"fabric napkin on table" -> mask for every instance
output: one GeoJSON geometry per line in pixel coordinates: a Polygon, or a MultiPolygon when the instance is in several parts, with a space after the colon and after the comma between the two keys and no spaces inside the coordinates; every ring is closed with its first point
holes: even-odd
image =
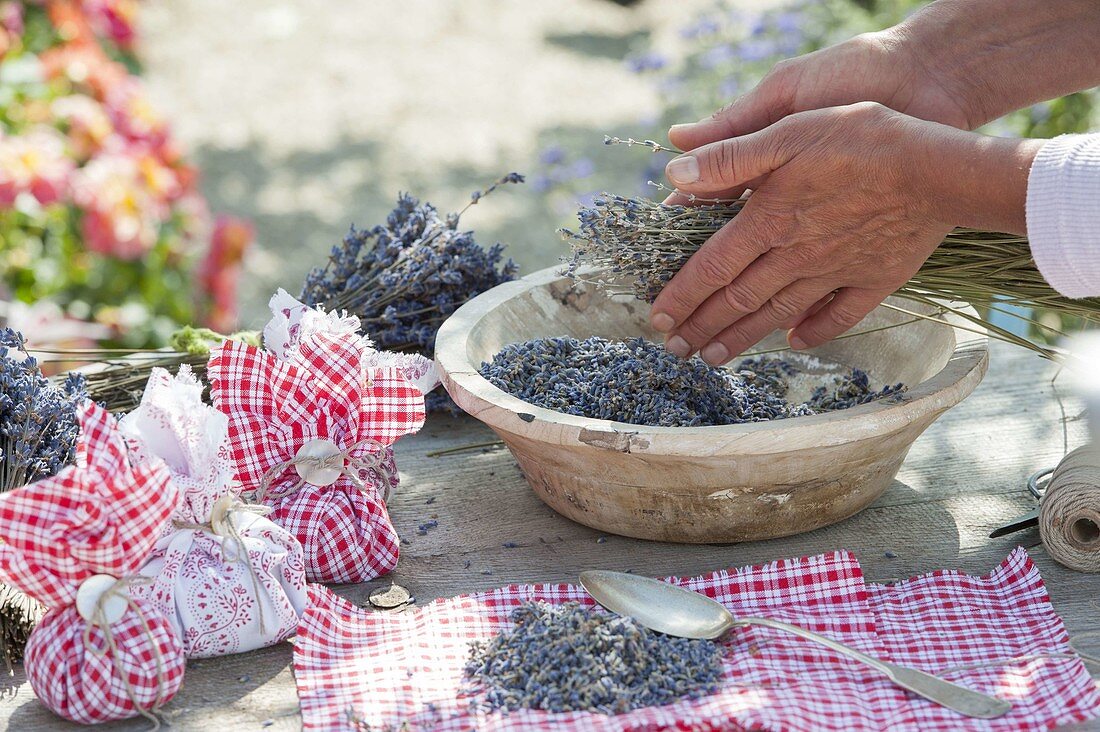
{"type": "Polygon", "coordinates": [[[724,680],[716,694],[614,716],[583,712],[556,714],[526,710],[504,714],[479,711],[461,676],[470,643],[510,627],[510,610],[527,600],[592,602],[581,588],[569,585],[520,585],[434,602],[422,608],[391,614],[361,609],[318,587],[314,604],[303,616],[295,649],[295,672],[306,730],[353,729],[353,717],[371,727],[435,730],[882,730],[1039,730],[1100,716],[1100,698],[1081,659],[1063,657],[1010,660],[1022,656],[1071,654],[1065,628],[1050,604],[1037,571],[1024,551],[1017,550],[986,578],[943,572],[884,587],[866,585],[854,555],[842,552],[712,573],[699,578],[670,580],[721,601],[736,615],[759,615],[798,624],[876,656],[933,672],[949,672],[951,680],[1013,701],[1014,710],[998,720],[971,720],[899,689],[872,670],[803,639],[764,628],[741,628],[724,637],[724,680]],[[1001,666],[966,669],[968,665],[993,661],[1001,666]]]}

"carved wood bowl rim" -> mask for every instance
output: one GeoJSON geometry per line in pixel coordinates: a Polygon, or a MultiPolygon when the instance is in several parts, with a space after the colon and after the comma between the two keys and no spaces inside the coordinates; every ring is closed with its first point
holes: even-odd
{"type": "MultiPolygon", "coordinates": [[[[910,388],[898,399],[888,398],[844,410],[803,417],[734,425],[691,427],[653,427],[571,415],[533,405],[508,394],[481,376],[468,354],[472,329],[507,301],[564,279],[559,267],[550,267],[498,286],[468,301],[453,313],[439,329],[436,344],[436,358],[446,390],[463,410],[496,430],[554,445],[607,449],[680,457],[771,455],[785,453],[792,442],[801,449],[843,445],[900,431],[919,423],[931,423],[940,413],[964,400],[980,382],[988,365],[988,338],[983,329],[949,311],[938,316],[954,334],[954,350],[941,370],[910,388]]],[[[954,307],[976,316],[972,306],[953,303],[954,307]]],[[[899,300],[909,309],[914,304],[899,300]]]]}

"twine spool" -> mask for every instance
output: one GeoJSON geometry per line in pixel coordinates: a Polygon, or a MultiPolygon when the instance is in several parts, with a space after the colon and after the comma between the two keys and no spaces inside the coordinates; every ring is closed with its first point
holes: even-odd
{"type": "Polygon", "coordinates": [[[1039,528],[1044,546],[1048,554],[1065,566],[1078,571],[1094,573],[1100,572],[1100,447],[1089,444],[1070,452],[1059,464],[1051,477],[1040,505],[1039,528]]]}

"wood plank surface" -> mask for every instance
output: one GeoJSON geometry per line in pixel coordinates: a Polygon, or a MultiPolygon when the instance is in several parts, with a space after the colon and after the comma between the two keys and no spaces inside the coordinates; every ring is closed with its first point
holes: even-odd
{"type": "MultiPolygon", "coordinates": [[[[1056,463],[1065,451],[1085,442],[1079,403],[1065,394],[1069,387],[1055,380],[1056,367],[1025,352],[994,343],[989,374],[972,396],[942,417],[916,442],[896,480],[881,498],[867,510],[839,524],[799,536],[737,545],[672,545],[606,536],[560,517],[537,500],[506,449],[490,447],[432,457],[428,453],[493,440],[493,434],[470,418],[432,417],[421,434],[400,441],[397,452],[402,482],[390,510],[403,541],[401,561],[391,578],[336,590],[353,601],[364,602],[370,590],[393,580],[407,587],[420,602],[517,582],[575,581],[580,570],[591,568],[625,569],[656,576],[696,574],[708,570],[847,548],[858,554],[869,580],[898,579],[944,567],[979,574],[988,572],[1018,544],[1029,548],[1041,571],[1053,602],[1073,636],[1094,630],[1100,618],[1100,576],[1076,573],[1060,567],[1042,552],[1037,530],[989,540],[989,530],[1035,507],[1024,486],[1028,474],[1056,463]],[[434,517],[440,523],[421,537],[416,527],[434,517]]],[[[235,656],[189,662],[183,690],[162,714],[173,730],[296,730],[301,728],[288,643],[278,647],[235,656]]],[[[19,731],[83,729],[58,719],[40,706],[19,671],[13,677],[0,676],[0,729],[19,731]]],[[[149,723],[141,719],[101,726],[105,730],[145,730],[149,723]]],[[[1078,643],[1082,650],[1100,655],[1100,640],[1078,643]]],[[[1100,731],[1100,723],[1072,728],[1100,731]]]]}

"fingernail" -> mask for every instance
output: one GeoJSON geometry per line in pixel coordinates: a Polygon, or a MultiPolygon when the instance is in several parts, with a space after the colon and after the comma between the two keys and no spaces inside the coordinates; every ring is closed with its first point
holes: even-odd
{"type": "Polygon", "coordinates": [[[673,125],[669,128],[668,133],[670,136],[679,132],[695,127],[699,123],[683,123],[673,125]]]}
{"type": "Polygon", "coordinates": [[[681,358],[687,358],[691,352],[691,347],[681,336],[673,336],[665,343],[666,350],[681,358]]]}
{"type": "Polygon", "coordinates": [[[792,349],[797,350],[803,350],[808,347],[806,343],[800,338],[797,335],[791,334],[788,337],[788,342],[792,349]]]}
{"type": "Polygon", "coordinates": [[[666,169],[666,175],[672,182],[678,185],[683,184],[690,184],[698,181],[700,177],[700,171],[698,163],[695,157],[689,155],[685,155],[674,159],[667,164],[666,169]]]}
{"type": "Polygon", "coordinates": [[[718,342],[713,342],[705,347],[701,352],[701,356],[705,362],[713,366],[723,365],[729,358],[729,352],[726,346],[718,342]]]}
{"type": "Polygon", "coordinates": [[[651,325],[659,332],[665,333],[669,331],[674,327],[675,323],[674,319],[669,315],[659,311],[651,316],[651,325]]]}

